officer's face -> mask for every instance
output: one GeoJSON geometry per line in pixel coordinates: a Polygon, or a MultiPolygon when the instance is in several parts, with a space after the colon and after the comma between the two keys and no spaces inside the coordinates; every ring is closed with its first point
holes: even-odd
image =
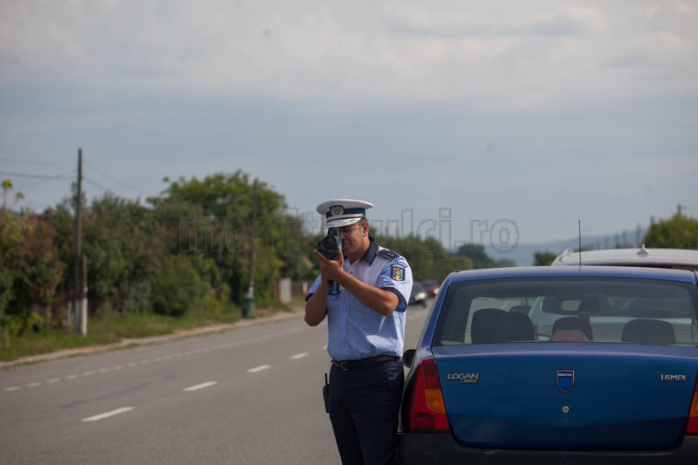
{"type": "Polygon", "coordinates": [[[364,224],[356,223],[352,225],[338,228],[338,230],[343,242],[343,250],[345,254],[350,255],[362,250],[364,231],[364,224]]]}

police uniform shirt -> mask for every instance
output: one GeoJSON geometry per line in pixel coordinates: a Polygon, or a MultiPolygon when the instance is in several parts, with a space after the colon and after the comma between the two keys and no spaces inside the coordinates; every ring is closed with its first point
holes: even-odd
{"type": "MultiPolygon", "coordinates": [[[[331,358],[339,361],[356,360],[383,355],[401,357],[404,345],[405,314],[412,286],[412,272],[406,260],[396,253],[378,246],[374,239],[370,237],[370,247],[363,257],[352,265],[347,258],[344,262],[344,271],[366,284],[395,293],[399,299],[398,308],[388,316],[384,316],[360,302],[355,296],[341,286],[336,295],[328,295],[326,304],[328,319],[328,345],[327,350],[331,358]]],[[[319,275],[306,296],[306,301],[314,294],[322,281],[319,275]]]]}

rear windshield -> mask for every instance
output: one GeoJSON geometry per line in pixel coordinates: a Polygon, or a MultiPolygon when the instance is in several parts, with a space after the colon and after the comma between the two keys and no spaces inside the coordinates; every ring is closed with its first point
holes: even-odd
{"type": "Polygon", "coordinates": [[[434,345],[477,344],[515,342],[591,342],[694,346],[698,345],[698,330],[696,323],[697,291],[693,285],[663,281],[615,279],[553,279],[487,280],[450,285],[437,325],[434,345]]]}

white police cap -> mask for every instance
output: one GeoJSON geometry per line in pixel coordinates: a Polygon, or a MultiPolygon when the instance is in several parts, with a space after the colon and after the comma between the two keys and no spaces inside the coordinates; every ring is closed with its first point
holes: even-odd
{"type": "Polygon", "coordinates": [[[373,207],[373,204],[365,201],[348,199],[335,199],[323,202],[316,207],[316,211],[320,214],[325,216],[325,228],[331,228],[351,225],[366,217],[366,210],[373,207]]]}

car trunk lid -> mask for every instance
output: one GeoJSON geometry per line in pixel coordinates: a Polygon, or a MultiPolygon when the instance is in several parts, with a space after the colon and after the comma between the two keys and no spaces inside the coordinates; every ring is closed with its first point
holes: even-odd
{"type": "Polygon", "coordinates": [[[691,353],[696,349],[632,344],[572,343],[506,343],[445,346],[433,348],[447,413],[453,433],[459,442],[467,446],[523,449],[614,450],[646,450],[672,448],[682,439],[696,381],[695,361],[691,353]]]}

